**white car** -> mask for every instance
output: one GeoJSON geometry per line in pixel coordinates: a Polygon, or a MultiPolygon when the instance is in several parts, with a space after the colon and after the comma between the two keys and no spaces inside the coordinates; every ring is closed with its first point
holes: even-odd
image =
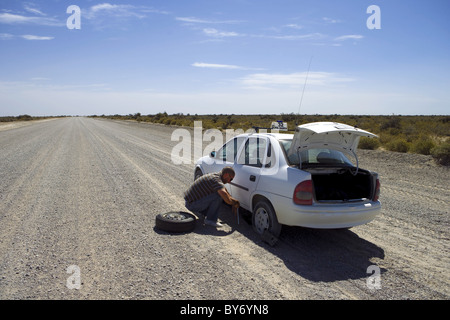
{"type": "Polygon", "coordinates": [[[235,171],[235,178],[226,187],[233,197],[240,201],[241,207],[251,212],[253,229],[263,237],[269,233],[276,238],[280,235],[282,225],[329,229],[348,228],[370,222],[381,212],[381,205],[379,200],[380,184],[377,173],[359,168],[355,151],[361,136],[376,137],[374,134],[348,125],[331,122],[316,122],[298,126],[294,134],[268,133],[241,134],[227,141],[219,150],[199,159],[195,164],[194,179],[204,174],[220,171],[224,166],[232,166],[235,171]],[[356,166],[350,161],[348,155],[353,155],[356,160],[356,166]]]}

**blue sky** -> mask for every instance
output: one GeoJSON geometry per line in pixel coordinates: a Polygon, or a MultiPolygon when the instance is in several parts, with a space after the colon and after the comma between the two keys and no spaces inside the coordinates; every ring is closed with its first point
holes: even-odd
{"type": "Polygon", "coordinates": [[[0,116],[25,114],[38,115],[151,114],[159,112],[193,114],[271,114],[290,113],[311,114],[426,114],[450,114],[450,0],[369,0],[276,0],[183,0],[174,1],[56,0],[36,1],[0,0],[0,116]],[[70,4],[80,7],[81,29],[69,29],[66,22],[73,12],[66,13],[70,4]],[[366,12],[372,4],[380,9],[379,29],[368,29],[367,19],[371,21],[373,11],[366,12]]]}

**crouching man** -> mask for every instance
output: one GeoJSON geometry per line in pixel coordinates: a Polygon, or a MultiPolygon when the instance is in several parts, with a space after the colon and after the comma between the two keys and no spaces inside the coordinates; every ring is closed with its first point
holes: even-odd
{"type": "Polygon", "coordinates": [[[223,225],[217,222],[219,213],[219,209],[222,199],[228,204],[232,206],[233,212],[234,214],[240,205],[238,200],[232,198],[225,187],[225,184],[231,182],[235,175],[234,169],[230,167],[224,167],[220,172],[207,174],[200,177],[185,191],[184,196],[186,208],[194,213],[198,216],[202,214],[206,215],[204,224],[216,227],[220,227],[223,225]]]}

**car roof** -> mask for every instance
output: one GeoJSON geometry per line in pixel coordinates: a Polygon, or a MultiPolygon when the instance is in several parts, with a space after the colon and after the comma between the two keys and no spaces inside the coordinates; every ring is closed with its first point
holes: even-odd
{"type": "Polygon", "coordinates": [[[279,133],[243,133],[245,134],[240,134],[235,137],[239,137],[258,136],[263,136],[268,137],[266,136],[272,137],[278,140],[292,140],[294,135],[293,134],[279,133]]]}

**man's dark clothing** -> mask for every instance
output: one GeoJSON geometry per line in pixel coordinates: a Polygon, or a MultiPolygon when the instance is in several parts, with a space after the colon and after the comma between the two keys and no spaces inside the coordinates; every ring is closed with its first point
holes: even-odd
{"type": "Polygon", "coordinates": [[[184,194],[186,208],[198,215],[201,213],[206,215],[206,217],[209,221],[216,222],[219,214],[219,209],[222,199],[217,191],[225,187],[222,181],[220,172],[203,175],[195,181],[184,194]]]}
{"type": "Polygon", "coordinates": [[[192,203],[218,191],[219,190],[225,187],[224,183],[223,183],[219,172],[217,173],[213,173],[207,174],[202,176],[196,180],[194,182],[190,187],[184,194],[184,198],[188,203],[192,203]]]}

